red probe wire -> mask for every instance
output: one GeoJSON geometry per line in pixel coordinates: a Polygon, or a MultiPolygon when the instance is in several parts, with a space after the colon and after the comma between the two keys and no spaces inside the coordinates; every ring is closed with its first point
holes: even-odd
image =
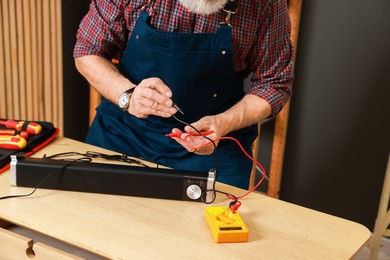
{"type": "MultiPolygon", "coordinates": [[[[258,166],[259,166],[262,172],[263,172],[262,177],[259,181],[254,187],[250,189],[245,193],[241,195],[236,197],[238,199],[236,200],[241,199],[246,196],[248,195],[259,187],[264,180],[266,176],[266,172],[263,166],[255,159],[247,153],[241,144],[238,140],[232,137],[224,136],[226,137],[221,137],[213,140],[213,142],[221,140],[231,140],[235,142],[240,148],[245,155],[258,166]]],[[[209,142],[199,147],[189,147],[195,149],[200,149],[212,143],[210,142],[209,142]]],[[[234,200],[234,198],[228,195],[225,195],[229,198],[234,200]]]]}
{"type": "MultiPolygon", "coordinates": [[[[210,142],[204,144],[199,147],[189,147],[195,150],[200,149],[216,141],[223,140],[231,140],[235,142],[240,148],[245,155],[260,168],[262,172],[263,172],[262,177],[256,185],[245,193],[240,196],[236,196],[230,195],[225,193],[228,198],[232,200],[233,200],[229,206],[230,207],[232,211],[237,211],[240,206],[241,206],[241,202],[237,200],[243,198],[248,195],[260,186],[260,185],[264,180],[266,176],[266,172],[263,166],[255,159],[247,153],[238,140],[232,137],[227,137],[229,136],[222,137],[212,140],[203,134],[194,127],[191,125],[179,119],[173,115],[173,118],[179,122],[191,127],[202,136],[210,141],[210,142]]],[[[216,147],[215,145],[214,143],[214,147],[216,147]]],[[[180,138],[179,136],[176,137],[180,138]]]]}
{"type": "MultiPolygon", "coordinates": [[[[222,137],[218,139],[221,140],[231,140],[235,142],[240,148],[245,155],[260,168],[263,174],[262,173],[262,177],[259,181],[254,187],[250,189],[245,193],[235,198],[240,199],[248,195],[258,188],[264,180],[266,176],[266,172],[263,166],[258,161],[248,154],[242,146],[240,142],[236,139],[232,137],[222,137]]],[[[234,199],[231,196],[227,195],[230,199],[234,199]]]]}

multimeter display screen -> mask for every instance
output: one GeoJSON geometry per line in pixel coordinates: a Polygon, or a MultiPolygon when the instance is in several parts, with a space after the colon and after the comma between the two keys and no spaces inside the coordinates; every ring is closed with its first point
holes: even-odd
{"type": "Polygon", "coordinates": [[[219,227],[220,230],[223,231],[238,230],[242,230],[242,227],[219,227]]]}

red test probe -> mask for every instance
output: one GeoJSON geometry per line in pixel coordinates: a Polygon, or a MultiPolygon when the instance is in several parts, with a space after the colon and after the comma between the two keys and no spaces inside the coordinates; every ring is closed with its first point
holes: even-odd
{"type": "Polygon", "coordinates": [[[166,136],[171,137],[180,138],[182,134],[189,134],[191,136],[206,136],[213,133],[215,131],[206,131],[202,132],[199,133],[197,132],[185,133],[187,132],[177,133],[172,133],[166,134],[166,136]]]}

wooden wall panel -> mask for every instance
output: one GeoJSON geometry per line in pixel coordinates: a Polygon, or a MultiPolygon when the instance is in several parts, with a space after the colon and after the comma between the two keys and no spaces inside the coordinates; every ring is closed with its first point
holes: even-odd
{"type": "MultiPolygon", "coordinates": [[[[4,74],[5,76],[5,69],[4,44],[4,40],[3,33],[0,33],[0,43],[3,43],[0,47],[0,117],[5,117],[6,107],[6,96],[5,79],[4,74]]],[[[3,18],[3,17],[0,17],[0,31],[4,33],[3,18]]],[[[0,5],[0,14],[4,13],[3,12],[3,7],[4,6],[0,5]]]]}
{"type": "Polygon", "coordinates": [[[0,0],[0,96],[0,117],[6,118],[53,122],[56,127],[63,128],[63,94],[62,59],[61,0],[0,0]]]}

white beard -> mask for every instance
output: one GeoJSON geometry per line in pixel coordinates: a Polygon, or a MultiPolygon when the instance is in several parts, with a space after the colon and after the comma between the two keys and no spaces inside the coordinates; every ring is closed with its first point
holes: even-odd
{"type": "Polygon", "coordinates": [[[211,14],[217,12],[221,9],[222,9],[225,4],[228,0],[179,0],[179,1],[184,7],[192,12],[199,14],[204,14],[206,15],[211,14]]]}

